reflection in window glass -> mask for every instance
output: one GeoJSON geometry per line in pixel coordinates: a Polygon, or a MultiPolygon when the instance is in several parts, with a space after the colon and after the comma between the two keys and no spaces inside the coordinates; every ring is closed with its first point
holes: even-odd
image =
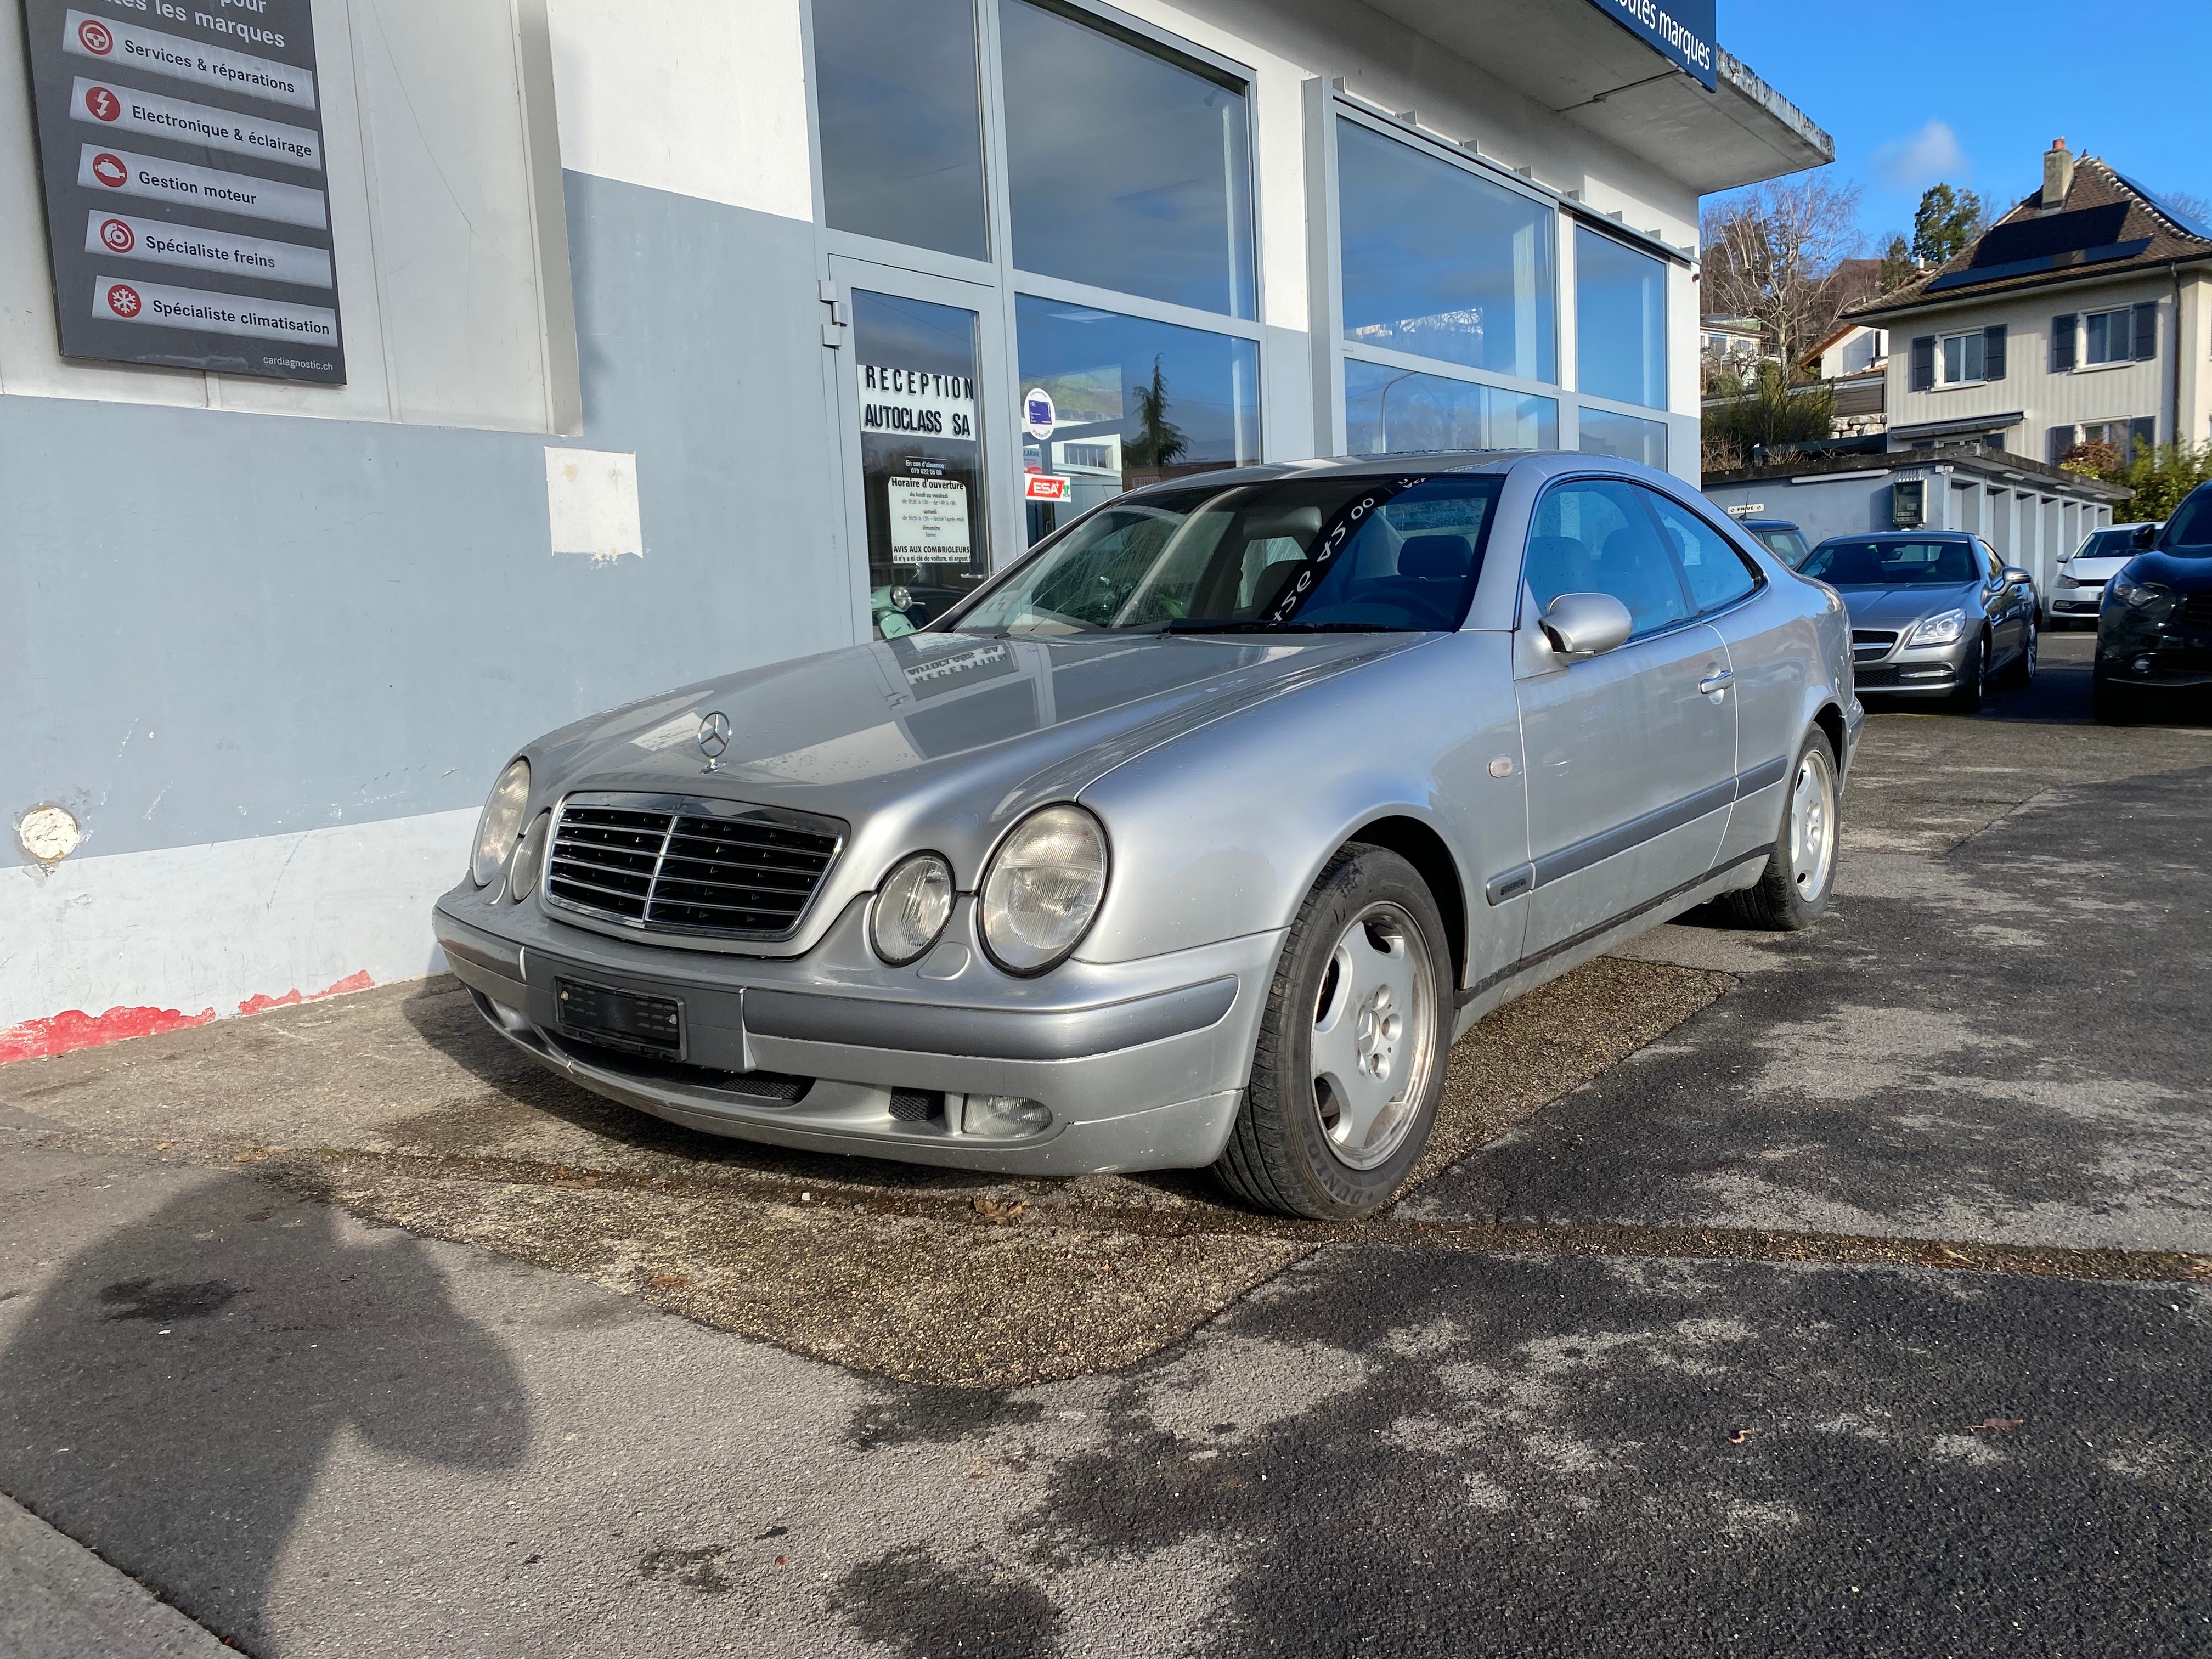
{"type": "Polygon", "coordinates": [[[1570,483],[1547,493],[1531,521],[1522,573],[1539,615],[1562,592],[1599,592],[1618,598],[1630,611],[1638,635],[1674,624],[1691,614],[1675,565],[1659,541],[1634,485],[1611,480],[1570,483]]]}
{"type": "Polygon", "coordinates": [[[1124,40],[1024,0],[1011,0],[1000,12],[1008,110],[1008,155],[1014,264],[1022,270],[1249,319],[1255,317],[1247,106],[1244,93],[1124,40]]]}
{"type": "Polygon", "coordinates": [[[1353,454],[1552,447],[1556,443],[1557,404],[1552,399],[1349,359],[1345,365],[1348,449],[1353,454]]]}
{"type": "Polygon", "coordinates": [[[879,635],[901,635],[941,613],[988,574],[988,557],[976,375],[976,313],[861,289],[853,293],[854,348],[872,612],[879,635]]]}
{"type": "Polygon", "coordinates": [[[1579,415],[1579,448],[1582,453],[1607,455],[1640,462],[1662,471],[1667,466],[1667,429],[1664,423],[1585,407],[1579,415]]]}
{"type": "Polygon", "coordinates": [[[1733,604],[1753,592],[1759,581],[1753,566],[1714,529],[1690,510],[1657,492],[1646,490],[1644,497],[1659,522],[1663,535],[1671,541],[1694,601],[1701,611],[1712,611],[1733,604]]]}
{"type": "Polygon", "coordinates": [[[1018,372],[1029,425],[1024,434],[1024,461],[1029,472],[1068,477],[1067,498],[1060,503],[1030,502],[1030,539],[1036,540],[1068,516],[1139,484],[1259,460],[1257,348],[1254,342],[1021,295],[1017,300],[1018,372]],[[1032,392],[1042,392],[1053,405],[1049,434],[1040,437],[1034,418],[1032,392]]]}
{"type": "Polygon", "coordinates": [[[1663,262],[1578,226],[1576,248],[1578,386],[1594,395],[1659,409],[1667,406],[1666,275],[1663,262]]]}
{"type": "Polygon", "coordinates": [[[1340,119],[1338,127],[1344,324],[1346,339],[1534,380],[1555,381],[1553,216],[1543,205],[1352,121],[1340,119]]]}
{"type": "Polygon", "coordinates": [[[820,130],[828,225],[836,228],[978,259],[987,257],[976,40],[972,0],[815,0],[813,13],[820,130]]]}

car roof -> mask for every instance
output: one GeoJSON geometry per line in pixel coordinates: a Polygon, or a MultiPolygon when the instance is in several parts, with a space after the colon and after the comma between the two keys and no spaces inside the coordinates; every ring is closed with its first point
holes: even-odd
{"type": "Polygon", "coordinates": [[[1748,528],[1801,530],[1801,526],[1795,521],[1785,519],[1762,516],[1739,517],[1731,514],[1738,524],[1748,528]]]}
{"type": "Polygon", "coordinates": [[[1540,465],[1546,471],[1592,470],[1626,477],[1662,480],[1678,489],[1690,487],[1678,477],[1623,458],[1568,450],[1522,450],[1405,452],[1374,456],[1340,456],[1205,471],[1137,487],[1119,500],[1195,487],[1214,489],[1316,476],[1362,477],[1416,474],[1429,476],[1456,473],[1502,475],[1524,465],[1540,465]]]}
{"type": "Polygon", "coordinates": [[[1825,538],[1821,546],[1834,542],[1923,542],[1944,540],[1970,542],[1978,539],[1974,532],[1948,530],[1894,530],[1887,532],[1852,532],[1825,538]]]}

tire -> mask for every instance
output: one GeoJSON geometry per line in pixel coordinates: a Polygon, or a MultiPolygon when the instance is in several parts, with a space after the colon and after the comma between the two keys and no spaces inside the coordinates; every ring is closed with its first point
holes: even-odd
{"type": "Polygon", "coordinates": [[[1987,635],[1978,636],[1971,653],[1961,666],[1958,687],[1946,701],[1946,705],[1952,712],[1969,714],[1978,713],[1982,707],[1986,690],[1989,644],[1987,635]]]}
{"type": "Polygon", "coordinates": [[[2027,632],[2020,655],[2002,672],[1997,682],[2010,690],[2027,690],[2033,685],[2038,665],[2038,646],[2039,629],[2032,618],[2027,625],[2027,632]]]}
{"type": "Polygon", "coordinates": [[[2094,719],[2100,723],[2111,726],[2123,726],[2133,723],[2140,715],[2140,699],[2132,688],[2115,684],[2101,673],[2093,677],[2092,695],[2092,710],[2094,719]]]}
{"type": "Polygon", "coordinates": [[[1724,896],[1725,907],[1740,925],[1766,931],[1795,932],[1808,927],[1826,910],[1833,892],[1839,826],[1834,752],[1826,734],[1817,730],[1808,736],[1791,769],[1779,833],[1759,882],[1753,887],[1724,896]]]}
{"type": "Polygon", "coordinates": [[[1255,1048],[1250,1079],[1227,1146],[1213,1169],[1231,1194],[1247,1205],[1297,1218],[1340,1221],[1370,1215],[1392,1198],[1425,1145],[1442,1090],[1455,981],[1441,915],[1425,882],[1404,858],[1381,848],[1352,842],[1333,858],[1311,890],[1282,947],[1255,1048]]]}

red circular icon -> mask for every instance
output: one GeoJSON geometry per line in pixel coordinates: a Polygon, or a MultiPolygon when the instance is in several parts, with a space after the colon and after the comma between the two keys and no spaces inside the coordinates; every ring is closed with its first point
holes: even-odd
{"type": "Polygon", "coordinates": [[[119,158],[112,153],[100,152],[94,155],[91,166],[92,172],[98,183],[111,188],[120,188],[129,181],[128,169],[119,158]]]}
{"type": "Polygon", "coordinates": [[[135,318],[142,308],[142,301],[137,291],[126,284],[118,283],[111,285],[106,295],[107,307],[115,316],[127,319],[135,318]]]}
{"type": "Polygon", "coordinates": [[[111,251],[119,253],[128,253],[135,246],[135,236],[130,226],[119,219],[111,218],[101,224],[100,234],[101,241],[111,251]]]}
{"type": "Polygon", "coordinates": [[[112,122],[120,115],[120,103],[113,92],[105,87],[94,86],[88,88],[84,96],[85,106],[94,118],[103,122],[112,122]]]}
{"type": "Polygon", "coordinates": [[[113,42],[110,30],[99,21],[88,19],[80,22],[77,31],[79,40],[88,52],[95,55],[106,56],[112,52],[113,42]]]}

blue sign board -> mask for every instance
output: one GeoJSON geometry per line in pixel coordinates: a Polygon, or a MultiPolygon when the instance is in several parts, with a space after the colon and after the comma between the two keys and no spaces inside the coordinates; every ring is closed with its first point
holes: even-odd
{"type": "Polygon", "coordinates": [[[1716,0],[1590,0],[1595,5],[1697,79],[1710,90],[1716,88],[1717,49],[1716,0]]]}

